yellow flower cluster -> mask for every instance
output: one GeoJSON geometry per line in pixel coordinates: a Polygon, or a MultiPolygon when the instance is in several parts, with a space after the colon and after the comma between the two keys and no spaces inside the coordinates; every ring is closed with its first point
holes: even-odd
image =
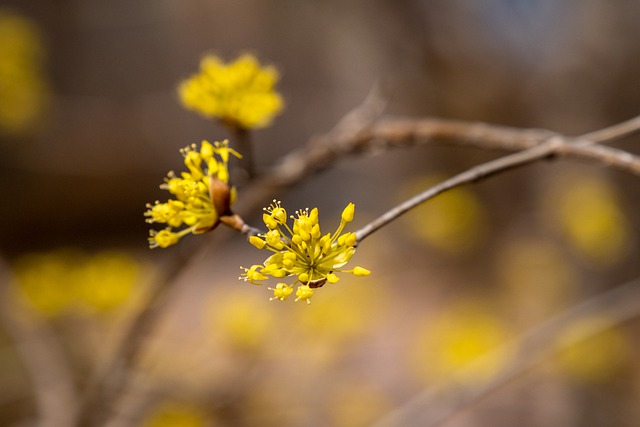
{"type": "Polygon", "coordinates": [[[255,57],[246,53],[231,63],[225,64],[217,56],[207,55],[201,60],[199,73],[182,82],[178,88],[178,94],[184,106],[188,109],[196,111],[208,118],[218,118],[232,126],[247,129],[264,127],[270,124],[274,116],[283,109],[283,101],[281,96],[273,89],[279,77],[276,69],[271,66],[261,68],[259,63],[255,57]]]}
{"type": "Polygon", "coordinates": [[[171,171],[161,188],[169,191],[175,198],[163,203],[147,204],[147,222],[167,224],[168,227],[160,231],[151,230],[149,240],[151,248],[159,247],[165,248],[178,242],[180,238],[189,233],[200,234],[213,230],[225,217],[232,215],[230,208],[235,200],[235,190],[229,186],[228,162],[230,153],[240,159],[241,155],[228,146],[228,140],[212,144],[207,141],[203,141],[199,151],[195,144],[181,150],[185,164],[190,172],[183,172],[178,177],[171,171]],[[173,230],[183,226],[187,227],[179,231],[173,230]]]}
{"type": "Polygon", "coordinates": [[[356,234],[348,232],[342,234],[345,225],[354,219],[355,206],[352,202],[343,210],[340,223],[335,233],[322,235],[318,219],[318,208],[297,211],[291,229],[287,223],[287,211],[276,200],[264,211],[263,220],[269,231],[264,234],[250,237],[250,242],[259,249],[267,249],[274,253],[261,265],[254,265],[249,268],[243,268],[245,272],[241,275],[240,279],[254,283],[268,279],[268,275],[278,279],[294,275],[296,279],[291,285],[281,282],[276,284],[275,288],[268,288],[273,291],[273,299],[284,300],[293,292],[293,287],[299,283],[296,292],[296,301],[303,300],[309,303],[314,289],[323,286],[326,282],[336,283],[339,279],[335,272],[351,273],[357,276],[366,276],[370,274],[369,270],[359,267],[347,270],[341,268],[348,262],[355,252],[356,234]]]}

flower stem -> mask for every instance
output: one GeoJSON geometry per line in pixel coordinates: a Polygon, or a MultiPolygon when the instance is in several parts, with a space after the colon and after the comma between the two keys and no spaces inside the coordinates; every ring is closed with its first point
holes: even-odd
{"type": "Polygon", "coordinates": [[[240,171],[243,172],[234,181],[237,185],[241,185],[248,181],[252,181],[255,177],[256,173],[255,164],[251,134],[250,130],[237,125],[232,127],[234,142],[237,148],[237,150],[242,156],[242,160],[238,162],[240,171]]]}

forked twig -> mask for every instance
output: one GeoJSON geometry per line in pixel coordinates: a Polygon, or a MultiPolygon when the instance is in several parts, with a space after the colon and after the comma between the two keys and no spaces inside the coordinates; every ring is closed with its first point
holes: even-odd
{"type": "MultiPolygon", "coordinates": [[[[585,137],[589,136],[595,137],[599,142],[603,143],[640,131],[640,118],[635,118],[629,121],[598,131],[589,133],[576,138],[563,137],[559,135],[550,136],[544,142],[536,143],[527,149],[473,167],[442,182],[409,199],[386,212],[363,227],[356,232],[358,244],[370,235],[412,209],[446,191],[462,185],[477,182],[492,175],[532,163],[536,161],[555,156],[568,156],[589,159],[605,165],[613,166],[640,176],[640,157],[624,151],[599,145],[585,137]]],[[[527,137],[522,139],[527,145],[531,144],[531,140],[527,137]]],[[[483,135],[493,132],[484,130],[483,135]]],[[[473,131],[474,135],[478,135],[477,131],[473,131]]],[[[505,132],[513,132],[511,129],[505,132]]]]}

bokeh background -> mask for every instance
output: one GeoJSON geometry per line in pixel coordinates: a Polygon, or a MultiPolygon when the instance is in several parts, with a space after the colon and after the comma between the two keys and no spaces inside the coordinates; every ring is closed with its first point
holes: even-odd
{"type": "MultiPolygon", "coordinates": [[[[175,86],[195,71],[201,56],[209,51],[230,60],[246,51],[279,68],[286,108],[273,125],[254,134],[256,158],[262,170],[331,127],[379,84],[388,99],[387,114],[452,118],[530,128],[547,128],[572,136],[631,118],[640,112],[640,3],[597,0],[432,0],[233,0],[17,0],[0,2],[0,248],[7,264],[5,303],[58,350],[60,381],[79,397],[95,371],[106,360],[125,327],[145,303],[145,293],[162,274],[162,264],[183,254],[180,248],[148,250],[145,203],[166,197],[158,187],[168,170],[181,168],[180,148],[204,139],[223,140],[229,131],[180,107],[175,86]]],[[[435,384],[444,384],[471,362],[579,303],[637,277],[640,198],[638,178],[597,165],[560,160],[530,166],[439,197],[366,239],[353,260],[374,272],[367,278],[345,279],[316,293],[312,304],[270,302],[268,289],[238,282],[239,266],[260,262],[262,254],[226,228],[211,236],[185,238],[185,246],[200,238],[212,239],[211,249],[175,279],[166,311],[145,338],[143,357],[136,362],[133,385],[115,402],[104,402],[119,426],[368,426],[435,384]]],[[[544,362],[447,421],[449,426],[637,426],[640,422],[639,324],[638,319],[615,326],[544,362]]],[[[332,228],[348,201],[358,206],[353,229],[435,182],[500,154],[471,148],[428,146],[350,157],[278,197],[289,210],[316,206],[332,228]]],[[[0,331],[0,426],[37,426],[38,389],[24,364],[25,341],[6,320],[0,331]]],[[[464,369],[461,385],[485,382],[507,361],[491,356],[481,369],[464,369]]],[[[616,143],[621,148],[637,152],[638,136],[616,143]]],[[[568,335],[604,318],[594,318],[565,331],[568,335]]]]}

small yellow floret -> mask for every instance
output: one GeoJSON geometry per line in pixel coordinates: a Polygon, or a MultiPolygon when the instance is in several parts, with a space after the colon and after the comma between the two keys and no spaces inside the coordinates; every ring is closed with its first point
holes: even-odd
{"type": "Polygon", "coordinates": [[[262,267],[259,265],[254,265],[247,269],[242,267],[245,271],[240,278],[244,280],[255,284],[255,281],[267,280],[267,276],[263,275],[257,270],[262,267]]]}
{"type": "Polygon", "coordinates": [[[153,248],[158,247],[162,248],[166,248],[177,243],[179,239],[178,235],[167,228],[158,232],[151,232],[151,236],[149,237],[150,247],[153,248]]]}
{"type": "Polygon", "coordinates": [[[308,305],[309,303],[310,305],[310,300],[313,294],[313,290],[307,285],[300,285],[296,291],[296,297],[295,301],[306,301],[308,305]]]}
{"type": "Polygon", "coordinates": [[[249,239],[250,243],[257,248],[260,249],[264,248],[264,247],[266,244],[265,240],[264,240],[257,236],[251,236],[249,239]]]}
{"type": "Polygon", "coordinates": [[[293,289],[293,288],[285,283],[281,282],[277,284],[275,288],[269,288],[267,289],[272,290],[274,295],[270,300],[279,299],[277,300],[283,301],[292,293],[293,289]]]}

